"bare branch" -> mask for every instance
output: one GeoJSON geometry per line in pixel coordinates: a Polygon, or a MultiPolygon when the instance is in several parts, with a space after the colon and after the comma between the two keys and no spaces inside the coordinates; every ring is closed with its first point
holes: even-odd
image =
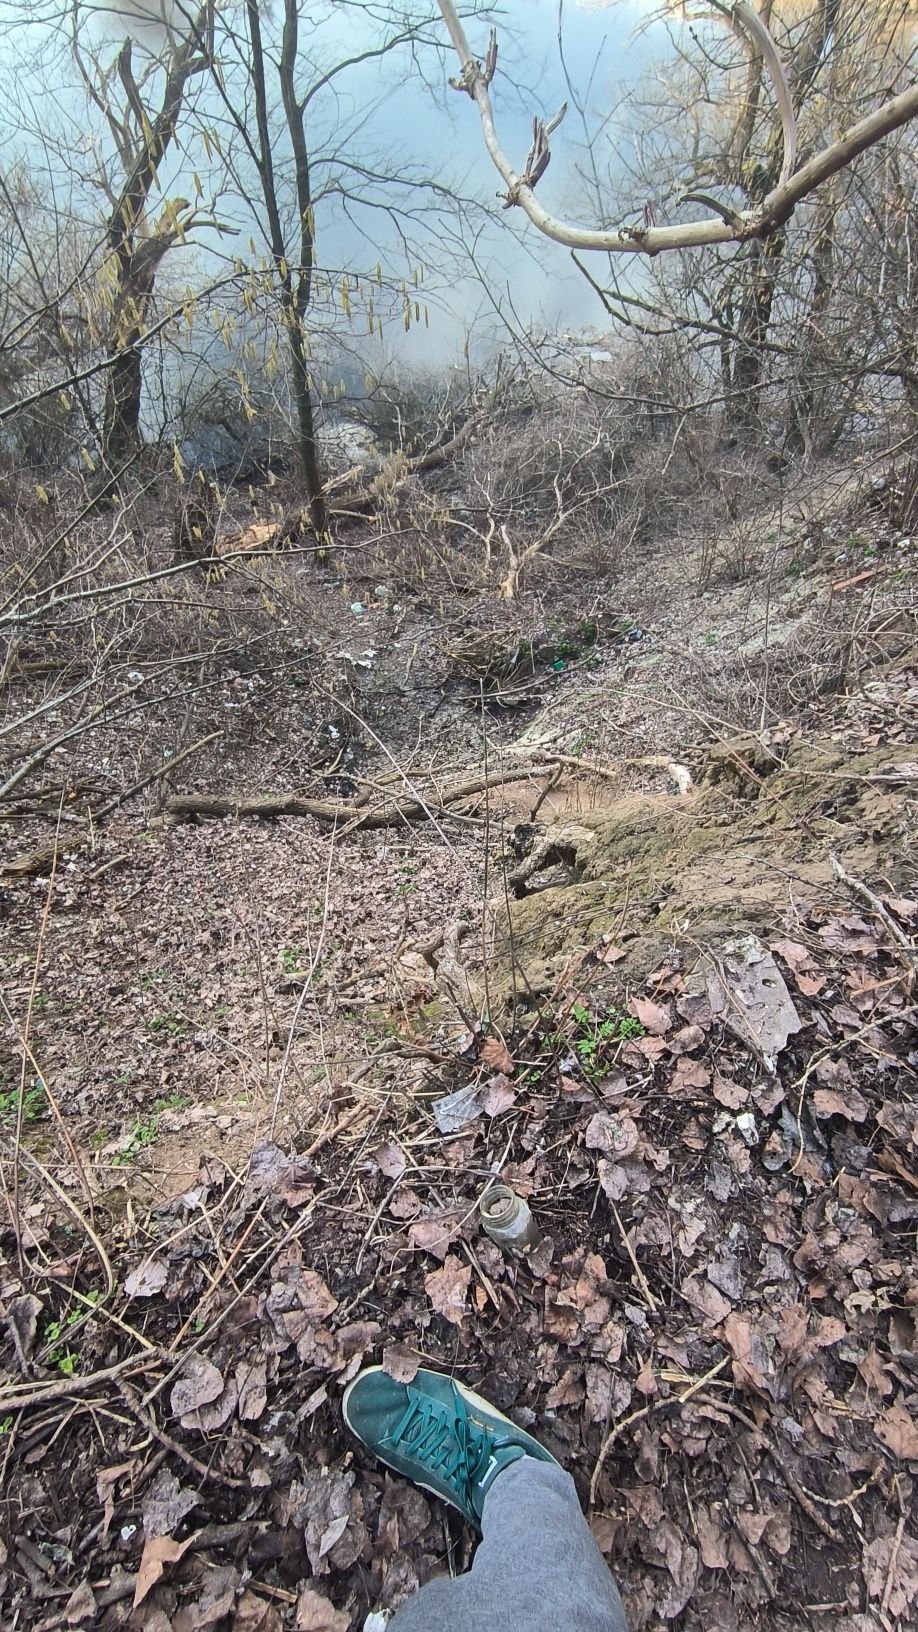
{"type": "MultiPolygon", "coordinates": [[[[884,103],[795,171],[796,127],[788,83],[772,36],[743,0],[732,6],[731,21],[744,25],[769,66],[782,123],[784,153],[779,182],[755,209],[733,212],[706,199],[718,213],[718,219],[665,227],[625,225],[606,230],[584,227],[555,216],[541,205],[534,193],[533,173],[519,175],[510,164],[497,135],[487,74],[473,54],[452,0],[437,1],[461,65],[460,87],[470,95],[478,109],[486,147],[505,184],[507,205],[519,205],[536,228],[549,238],[576,250],[655,255],[663,251],[765,238],[786,222],[802,199],[878,141],[918,116],[918,81],[884,103]]],[[[527,162],[542,175],[548,161],[537,138],[527,162]]],[[[551,123],[541,128],[545,150],[551,123]]],[[[496,51],[489,48],[488,67],[496,60],[496,51]]]]}
{"type": "Polygon", "coordinates": [[[717,0],[711,0],[717,12],[724,15],[742,40],[744,30],[762,56],[770,74],[781,120],[783,143],[783,156],[778,185],[787,181],[794,171],[797,152],[797,127],[790,87],[781,57],[772,35],[760,17],[745,0],[735,0],[731,8],[717,0]]]}

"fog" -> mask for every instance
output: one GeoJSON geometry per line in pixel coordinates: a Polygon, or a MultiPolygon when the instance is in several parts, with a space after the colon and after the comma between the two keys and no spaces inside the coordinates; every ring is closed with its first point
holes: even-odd
{"type": "MultiPolygon", "coordinates": [[[[446,83],[456,66],[440,16],[432,6],[427,34],[431,44],[414,59],[408,46],[350,66],[311,106],[309,137],[316,174],[334,178],[317,215],[319,264],[327,268],[351,268],[360,275],[379,261],[394,269],[424,265],[428,320],[404,332],[399,324],[359,343],[368,360],[394,354],[413,363],[439,363],[500,342],[507,321],[550,331],[604,326],[603,308],[562,249],[539,236],[519,213],[501,210],[500,179],[485,151],[476,109],[446,83]],[[382,206],[380,185],[370,185],[370,205],[342,197],[337,167],[339,151],[358,153],[362,165],[444,185],[468,203],[460,216],[418,193],[406,218],[393,220],[382,206]]],[[[604,4],[599,0],[509,0],[495,12],[501,52],[493,94],[500,136],[513,163],[521,169],[530,142],[532,117],[550,117],[570,94],[567,78],[598,123],[625,95],[667,36],[639,3],[604,4]]],[[[32,173],[46,173],[49,188],[75,203],[89,177],[91,154],[105,148],[106,133],[100,111],[89,104],[69,52],[66,15],[1,6],[0,69],[6,81],[7,108],[19,104],[24,128],[6,130],[0,163],[25,155],[32,173]],[[53,175],[58,149],[48,147],[44,132],[54,124],[72,130],[67,178],[53,175]],[[80,176],[81,144],[86,154],[86,175],[80,176]]],[[[374,5],[326,3],[301,10],[301,53],[304,69],[317,77],[326,65],[357,57],[381,37],[374,5]]],[[[167,39],[162,21],[138,0],[119,9],[85,9],[82,33],[104,60],[113,60],[127,32],[135,42],[135,63],[162,52],[167,39]]],[[[553,160],[539,186],[546,205],[568,216],[584,209],[576,165],[584,126],[573,106],[553,140],[553,160]]],[[[163,167],[163,193],[191,197],[199,175],[208,186],[206,160],[191,138],[163,167]]],[[[194,245],[170,262],[173,273],[184,255],[188,276],[223,264],[235,250],[232,238],[203,228],[194,245]]],[[[244,244],[254,225],[244,206],[224,192],[214,212],[244,244]]],[[[466,22],[473,49],[485,52],[489,25],[479,17],[466,22]]],[[[194,93],[199,116],[214,91],[198,84],[194,93]]],[[[83,212],[95,208],[90,188],[82,199],[83,212]]],[[[166,21],[180,24],[180,7],[166,21]]]]}

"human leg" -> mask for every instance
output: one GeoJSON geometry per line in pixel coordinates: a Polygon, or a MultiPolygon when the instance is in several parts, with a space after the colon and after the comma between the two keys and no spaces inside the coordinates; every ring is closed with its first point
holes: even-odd
{"type": "Polygon", "coordinates": [[[524,1456],[497,1476],[483,1507],[482,1536],[469,1573],[455,1579],[443,1578],[428,1583],[394,1615],[388,1632],[494,1632],[503,1624],[517,1632],[625,1632],[624,1616],[616,1585],[583,1516],[571,1477],[559,1467],[524,1456]]]}
{"type": "Polygon", "coordinates": [[[343,1413],[349,1428],[389,1467],[450,1503],[483,1532],[470,1572],[457,1579],[442,1578],[429,1583],[393,1617],[391,1632],[493,1632],[497,1617],[505,1618],[516,1632],[626,1632],[616,1586],[581,1512],[572,1479],[538,1442],[465,1386],[444,1375],[421,1369],[410,1385],[398,1384],[377,1366],[359,1375],[344,1394],[343,1413]]]}

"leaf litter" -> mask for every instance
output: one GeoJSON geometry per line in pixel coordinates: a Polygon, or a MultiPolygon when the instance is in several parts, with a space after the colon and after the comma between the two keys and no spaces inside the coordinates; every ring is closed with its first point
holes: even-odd
{"type": "MultiPolygon", "coordinates": [[[[382,1050],[357,1086],[327,1090],[303,1128],[262,1126],[236,1164],[209,1118],[186,1185],[111,1236],[117,1271],[105,1311],[69,1341],[47,1318],[101,1284],[70,1212],[36,1207],[28,1222],[51,1267],[44,1299],[24,1304],[14,1245],[4,1261],[2,1292],[14,1341],[2,1385],[12,1401],[35,1393],[33,1407],[11,1409],[8,1490],[25,1522],[4,1534],[3,1590],[23,1626],[95,1625],[186,1632],[198,1627],[356,1632],[371,1611],[390,1610],[470,1543],[459,1522],[367,1459],[341,1428],[340,1390],[368,1362],[407,1382],[424,1362],[454,1372],[539,1436],[573,1473],[599,1543],[621,1582],[631,1627],[791,1628],[830,1620],[843,1632],[914,1623],[918,1613],[914,1480],[918,1473],[915,1226],[918,1219],[915,992],[899,946],[867,912],[822,896],[801,900],[756,945],[679,944],[635,978],[601,941],[531,1026],[470,1048],[446,1025],[421,1052],[382,1050]],[[476,1202],[496,1171],[527,1201],[554,1251],[542,1268],[506,1256],[478,1230],[476,1202]],[[476,1113],[444,1126],[436,1105],[459,1095],[476,1113]],[[611,1003],[637,1025],[598,1037],[611,1003]]],[[[913,923],[912,896],[900,887],[884,899],[901,923],[913,923]]]]}

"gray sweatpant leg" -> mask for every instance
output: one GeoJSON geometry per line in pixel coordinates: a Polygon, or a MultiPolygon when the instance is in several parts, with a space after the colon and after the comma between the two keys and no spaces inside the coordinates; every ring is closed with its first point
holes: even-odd
{"type": "Polygon", "coordinates": [[[555,1465],[524,1456],[498,1476],[484,1503],[483,1535],[468,1573],[456,1579],[438,1578],[426,1584],[391,1619],[388,1632],[492,1632],[501,1625],[523,1632],[627,1632],[618,1590],[582,1514],[572,1478],[555,1465]]]}

